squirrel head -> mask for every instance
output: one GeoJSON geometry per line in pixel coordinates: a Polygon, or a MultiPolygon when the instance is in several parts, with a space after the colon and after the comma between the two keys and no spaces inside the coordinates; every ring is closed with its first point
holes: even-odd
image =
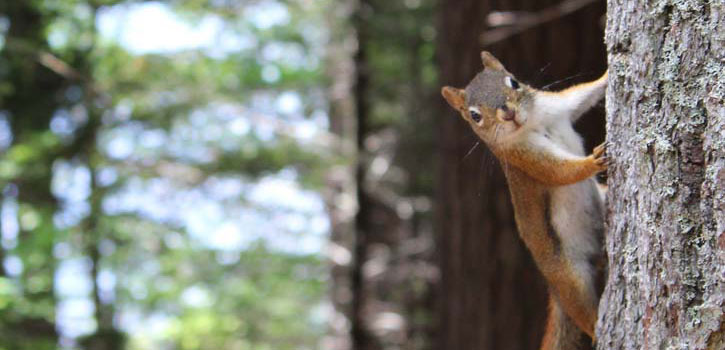
{"type": "Polygon", "coordinates": [[[526,122],[526,107],[532,99],[535,90],[528,86],[517,81],[492,54],[486,51],[481,52],[484,69],[475,76],[465,89],[459,89],[447,86],[442,88],[442,95],[453,108],[459,111],[464,120],[468,122],[479,137],[490,146],[494,146],[519,130],[526,122]]]}

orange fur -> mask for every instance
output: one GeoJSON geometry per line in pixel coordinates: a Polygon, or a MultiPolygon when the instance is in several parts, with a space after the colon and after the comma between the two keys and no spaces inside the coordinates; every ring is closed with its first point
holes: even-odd
{"type": "Polygon", "coordinates": [[[524,143],[509,146],[497,152],[497,157],[524,171],[526,174],[547,185],[556,186],[572,184],[589,178],[601,171],[606,169],[606,158],[603,158],[604,149],[603,145],[598,146],[591,155],[585,158],[578,159],[564,159],[553,157],[547,153],[531,147],[524,143]]]}
{"type": "MultiPolygon", "coordinates": [[[[507,166],[503,163],[505,173],[509,182],[516,223],[521,237],[527,247],[531,252],[534,260],[550,286],[553,298],[557,299],[561,307],[580,329],[593,338],[596,319],[598,298],[594,290],[584,285],[581,276],[576,275],[567,259],[560,254],[556,254],[556,241],[547,231],[548,224],[545,215],[545,196],[547,192],[547,186],[515,167],[507,166]]],[[[535,170],[540,162],[530,164],[531,168],[535,170]]]]}
{"type": "Polygon", "coordinates": [[[609,70],[607,70],[599,79],[592,81],[575,85],[560,91],[540,91],[540,93],[547,95],[554,95],[564,97],[572,93],[583,89],[587,89],[600,84],[605,81],[609,78],[609,70]]]}
{"type": "Polygon", "coordinates": [[[564,97],[567,95],[583,89],[586,89],[599,84],[608,79],[608,69],[601,77],[596,80],[575,85],[560,91],[553,92],[549,91],[540,91],[540,93],[548,95],[554,95],[564,97]]]}

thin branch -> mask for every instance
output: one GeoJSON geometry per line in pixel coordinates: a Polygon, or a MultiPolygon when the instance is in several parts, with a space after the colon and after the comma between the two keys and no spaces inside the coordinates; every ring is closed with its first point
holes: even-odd
{"type": "Polygon", "coordinates": [[[83,84],[91,94],[102,99],[102,103],[107,105],[110,104],[110,97],[101,90],[95,83],[91,77],[86,76],[55,55],[45,50],[39,48],[25,40],[16,38],[7,38],[6,47],[10,50],[22,52],[33,55],[38,63],[67,80],[73,82],[77,82],[83,84]]]}
{"type": "Polygon", "coordinates": [[[480,43],[484,46],[489,46],[507,39],[510,37],[532,28],[568,15],[598,0],[567,0],[536,13],[522,12],[493,12],[488,15],[487,22],[491,27],[499,27],[487,31],[481,34],[479,38],[480,43]]]}
{"type": "Polygon", "coordinates": [[[69,80],[81,81],[86,82],[89,80],[79,72],[73,68],[56,56],[48,52],[40,51],[37,55],[37,59],[39,63],[57,74],[69,80]]]}
{"type": "Polygon", "coordinates": [[[44,50],[38,48],[33,44],[26,40],[9,37],[6,42],[6,46],[9,50],[21,52],[33,55],[40,64],[57,74],[69,80],[86,82],[90,81],[79,72],[56,56],[44,50]]]}

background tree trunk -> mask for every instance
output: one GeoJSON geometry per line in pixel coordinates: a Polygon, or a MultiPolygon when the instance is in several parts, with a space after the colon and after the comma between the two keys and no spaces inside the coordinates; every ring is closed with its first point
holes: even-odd
{"type": "Polygon", "coordinates": [[[609,279],[600,305],[598,329],[599,349],[724,349],[725,263],[725,109],[722,102],[725,91],[725,8],[722,1],[667,1],[633,2],[611,0],[609,6],[606,39],[610,56],[610,78],[607,101],[609,154],[611,158],[607,247],[609,258],[609,279]]]}
{"type": "Polygon", "coordinates": [[[331,8],[334,15],[327,17],[332,36],[327,51],[326,59],[327,75],[332,82],[327,93],[330,104],[330,130],[337,138],[336,156],[348,160],[332,167],[326,177],[327,186],[324,195],[330,219],[330,235],[327,252],[330,269],[329,295],[334,311],[330,324],[329,337],[323,342],[323,348],[328,349],[350,350],[352,346],[351,334],[352,308],[352,253],[355,242],[355,221],[356,201],[355,166],[354,161],[356,153],[355,137],[356,129],[355,100],[353,94],[355,71],[353,57],[355,48],[349,42],[354,42],[355,36],[352,26],[343,20],[350,17],[356,3],[352,0],[337,1],[331,8]]]}
{"type": "MultiPolygon", "coordinates": [[[[354,50],[352,58],[353,75],[349,89],[352,102],[353,135],[345,135],[353,145],[352,159],[354,164],[348,172],[354,180],[353,192],[347,197],[355,200],[354,215],[350,224],[352,240],[339,244],[347,247],[351,257],[348,268],[349,302],[337,310],[347,310],[350,327],[350,347],[355,350],[408,349],[423,350],[430,349],[435,330],[433,326],[433,286],[438,276],[433,257],[433,232],[430,210],[433,184],[431,171],[434,158],[424,151],[434,149],[433,132],[432,124],[437,86],[432,77],[433,39],[431,33],[432,1],[396,2],[381,0],[349,0],[353,36],[341,42],[354,50]]],[[[342,282],[344,277],[332,283],[342,282]]]]}
{"type": "MultiPolygon", "coordinates": [[[[438,349],[454,350],[465,349],[538,349],[545,322],[547,295],[546,286],[529,254],[518,237],[505,180],[496,160],[483,145],[477,145],[478,139],[457,114],[439,97],[441,111],[439,119],[440,140],[439,189],[435,202],[438,206],[438,247],[441,278],[438,311],[439,336],[438,349]]],[[[561,1],[501,1],[453,0],[442,2],[439,8],[438,39],[439,76],[441,85],[465,86],[482,67],[479,53],[484,48],[493,52],[519,79],[538,87],[547,82],[564,78],[564,82],[555,88],[595,78],[605,70],[605,52],[602,29],[598,24],[605,10],[603,3],[595,3],[567,16],[530,29],[489,47],[480,44],[485,37],[487,15],[493,11],[525,11],[535,14],[561,1]]],[[[589,147],[603,140],[604,118],[601,109],[597,113],[584,117],[579,129],[584,133],[589,147]]]]}

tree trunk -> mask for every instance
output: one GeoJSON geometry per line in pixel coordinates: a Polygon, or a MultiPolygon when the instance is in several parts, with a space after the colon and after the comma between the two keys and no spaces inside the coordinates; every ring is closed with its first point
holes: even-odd
{"type": "Polygon", "coordinates": [[[725,317],[725,125],[725,7],[722,1],[693,0],[684,2],[669,1],[631,2],[610,0],[606,39],[609,55],[610,78],[607,99],[607,113],[610,166],[609,177],[607,250],[609,258],[609,279],[600,304],[598,330],[598,349],[725,349],[725,317]]]}
{"type": "Polygon", "coordinates": [[[325,200],[330,219],[330,235],[327,252],[330,268],[329,295],[334,311],[330,324],[329,334],[322,347],[325,349],[350,350],[352,346],[350,327],[352,319],[352,253],[355,241],[355,230],[354,223],[356,207],[355,202],[356,194],[354,160],[356,151],[355,140],[356,125],[355,104],[353,89],[355,74],[354,62],[352,58],[355,49],[348,44],[356,38],[351,24],[341,19],[350,17],[354,6],[354,0],[342,0],[329,7],[333,15],[327,17],[332,36],[328,45],[326,63],[327,75],[332,82],[327,93],[330,102],[329,113],[330,131],[336,138],[334,148],[340,158],[349,160],[332,167],[326,177],[325,200]]]}
{"type": "Polygon", "coordinates": [[[433,66],[425,59],[433,44],[423,27],[430,30],[431,5],[375,0],[356,0],[351,22],[355,31],[354,80],[353,84],[355,132],[355,194],[357,209],[354,219],[354,238],[350,271],[350,331],[352,350],[406,349],[429,350],[435,333],[431,316],[434,306],[432,293],[437,277],[433,256],[433,236],[429,205],[433,184],[430,180],[433,159],[429,152],[433,147],[433,129],[430,125],[434,115],[433,84],[429,76],[433,66]]]}
{"type": "MultiPolygon", "coordinates": [[[[440,146],[439,191],[435,202],[438,206],[438,243],[441,277],[438,313],[439,333],[438,349],[453,350],[482,349],[538,349],[543,331],[547,306],[547,288],[529,254],[518,237],[506,183],[497,162],[456,113],[441,98],[440,127],[440,146]]],[[[564,18],[531,29],[509,38],[489,48],[517,77],[538,87],[542,87],[543,73],[548,81],[577,75],[577,79],[567,80],[566,85],[595,77],[604,71],[605,53],[602,30],[597,24],[604,12],[604,4],[596,3],[564,18]]],[[[449,0],[442,3],[439,9],[438,38],[438,53],[440,84],[463,88],[482,67],[479,53],[484,48],[480,43],[480,36],[487,30],[484,19],[492,11],[525,11],[536,12],[560,2],[560,0],[542,1],[528,0],[516,1],[449,0]]],[[[582,117],[588,146],[603,139],[603,115],[582,117]]]]}
{"type": "Polygon", "coordinates": [[[365,185],[368,180],[368,169],[370,165],[370,154],[366,153],[365,140],[371,133],[369,88],[370,80],[370,66],[368,61],[367,48],[369,37],[369,16],[368,12],[370,5],[367,0],[359,0],[353,19],[357,36],[357,50],[354,56],[355,68],[355,77],[354,96],[356,103],[356,116],[357,124],[356,137],[357,161],[355,167],[355,174],[357,206],[357,212],[355,218],[355,241],[353,251],[353,261],[351,281],[352,297],[351,305],[352,311],[351,337],[353,350],[371,350],[382,349],[380,345],[372,334],[368,315],[369,303],[369,287],[365,280],[364,266],[368,261],[375,220],[372,215],[375,205],[369,192],[365,185]]]}

